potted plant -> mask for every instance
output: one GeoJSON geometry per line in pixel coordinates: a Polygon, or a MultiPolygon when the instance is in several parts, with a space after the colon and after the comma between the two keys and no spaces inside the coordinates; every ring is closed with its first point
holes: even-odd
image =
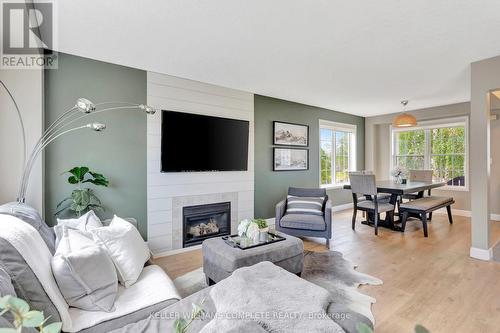
{"type": "Polygon", "coordinates": [[[266,220],[262,219],[245,219],[240,222],[238,226],[238,235],[241,237],[245,237],[253,240],[257,242],[260,241],[265,241],[267,238],[267,234],[269,230],[266,220]]]}
{"type": "Polygon", "coordinates": [[[269,230],[269,227],[266,220],[264,219],[253,219],[254,223],[256,223],[259,228],[260,233],[261,232],[266,232],[266,234],[269,230]]]}
{"type": "Polygon", "coordinates": [[[64,174],[69,173],[70,175],[67,180],[69,184],[76,185],[76,189],[72,191],[70,196],[62,200],[57,206],[57,212],[54,214],[57,216],[64,211],[69,210],[75,213],[78,217],[92,209],[99,209],[103,210],[100,199],[96,196],[91,188],[84,188],[83,185],[89,183],[98,186],[108,187],[109,182],[104,175],[91,171],[87,166],[82,166],[80,167],[75,167],[70,170],[63,173],[64,174]]]}

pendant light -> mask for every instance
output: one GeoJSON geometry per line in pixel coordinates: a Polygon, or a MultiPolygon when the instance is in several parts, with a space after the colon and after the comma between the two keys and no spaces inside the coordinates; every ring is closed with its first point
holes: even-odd
{"type": "Polygon", "coordinates": [[[392,124],[395,127],[401,128],[401,127],[405,128],[406,127],[412,127],[417,125],[417,121],[415,117],[413,115],[406,113],[406,107],[408,103],[408,100],[402,100],[401,103],[403,106],[403,113],[395,117],[392,124]]]}

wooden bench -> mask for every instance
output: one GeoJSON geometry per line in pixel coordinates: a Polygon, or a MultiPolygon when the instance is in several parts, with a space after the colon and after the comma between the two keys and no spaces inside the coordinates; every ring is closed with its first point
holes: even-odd
{"type": "Polygon", "coordinates": [[[446,206],[450,225],[453,221],[451,210],[451,205],[455,203],[454,199],[450,197],[430,196],[403,203],[400,206],[400,213],[402,213],[402,230],[404,231],[408,217],[411,213],[420,215],[420,218],[423,224],[424,234],[425,237],[428,237],[427,220],[427,214],[446,206]]]}

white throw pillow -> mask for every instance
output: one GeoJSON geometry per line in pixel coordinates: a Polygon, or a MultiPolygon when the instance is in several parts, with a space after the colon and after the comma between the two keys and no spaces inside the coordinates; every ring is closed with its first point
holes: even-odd
{"type": "Polygon", "coordinates": [[[102,223],[98,216],[95,214],[93,210],[91,210],[78,218],[70,219],[57,219],[57,224],[54,228],[54,232],[56,236],[55,247],[57,248],[62,237],[63,227],[66,227],[79,230],[88,232],[89,231],[96,228],[103,227],[102,223]]]}
{"type": "Polygon", "coordinates": [[[52,268],[52,272],[62,294],[67,302],[70,306],[90,311],[104,311],[109,312],[114,310],[114,304],[118,289],[118,282],[116,270],[112,261],[105,249],[99,246],[93,241],[88,232],[77,230],[63,226],[62,229],[62,235],[60,243],[54,256],[51,263],[52,268]]]}
{"type": "Polygon", "coordinates": [[[143,269],[144,265],[150,258],[150,252],[146,242],[142,238],[137,229],[131,224],[125,220],[115,215],[108,227],[97,228],[90,231],[95,242],[106,249],[114,264],[117,270],[119,282],[127,288],[136,282],[143,269]]]}

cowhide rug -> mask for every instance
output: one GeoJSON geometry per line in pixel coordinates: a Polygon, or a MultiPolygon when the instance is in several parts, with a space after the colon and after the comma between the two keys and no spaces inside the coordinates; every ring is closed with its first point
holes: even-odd
{"type": "MultiPolygon", "coordinates": [[[[361,273],[355,270],[356,266],[350,261],[344,258],[342,253],[334,251],[320,252],[305,251],[304,255],[304,269],[301,276],[302,278],[324,288],[333,294],[334,302],[329,306],[328,311],[334,320],[347,332],[357,332],[356,327],[357,323],[362,322],[373,327],[374,319],[371,309],[371,305],[377,300],[359,292],[357,288],[363,284],[378,285],[382,284],[382,281],[369,275],[361,273]]],[[[200,268],[175,279],[174,282],[182,297],[186,297],[207,287],[202,268],[200,268]]]]}

